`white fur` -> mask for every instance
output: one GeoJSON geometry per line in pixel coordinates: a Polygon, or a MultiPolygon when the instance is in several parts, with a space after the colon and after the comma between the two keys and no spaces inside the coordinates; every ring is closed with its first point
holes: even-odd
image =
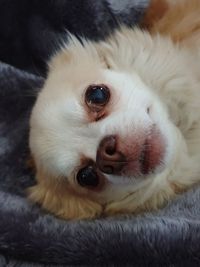
{"type": "MultiPolygon", "coordinates": [[[[123,28],[106,41],[99,44],[84,41],[84,48],[73,36],[70,45],[58,53],[51,62],[49,75],[44,87],[39,95],[31,117],[30,146],[37,168],[57,179],[60,177],[70,184],[74,184],[74,177],[80,165],[81,154],[95,161],[98,144],[107,135],[116,134],[125,138],[130,135],[137,136],[138,132],[147,131],[152,125],[156,125],[164,137],[166,144],[166,151],[163,164],[163,169],[147,177],[125,177],[106,175],[108,183],[102,192],[95,192],[91,190],[90,194],[98,203],[104,204],[106,213],[136,210],[143,206],[147,207],[156,207],[174,194],[172,183],[181,188],[192,184],[200,179],[199,173],[200,169],[200,93],[199,72],[200,68],[199,59],[195,60],[187,51],[174,45],[169,39],[157,36],[153,37],[148,33],[137,29],[134,30],[123,28]],[[111,88],[113,99],[111,99],[112,112],[102,120],[95,122],[88,122],[86,112],[84,108],[84,93],[87,86],[96,83],[105,84],[111,88]],[[150,108],[150,114],[147,113],[147,108],[150,108]]],[[[78,185],[74,185],[77,191],[79,191],[78,185]]]]}

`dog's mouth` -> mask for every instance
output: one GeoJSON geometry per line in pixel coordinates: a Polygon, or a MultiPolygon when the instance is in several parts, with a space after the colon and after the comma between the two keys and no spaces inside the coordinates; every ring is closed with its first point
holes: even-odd
{"type": "Polygon", "coordinates": [[[159,134],[155,136],[153,135],[148,136],[145,140],[143,144],[140,149],[139,156],[136,160],[131,161],[127,162],[127,164],[122,171],[122,175],[128,175],[129,177],[133,176],[134,178],[141,177],[146,177],[156,172],[156,170],[162,171],[160,170],[162,170],[161,166],[164,166],[164,162],[165,150],[165,143],[163,139],[162,135],[159,134]]]}
{"type": "Polygon", "coordinates": [[[139,171],[141,175],[145,176],[153,172],[156,168],[156,167],[161,165],[164,154],[164,147],[160,145],[161,146],[156,145],[156,140],[154,140],[155,144],[153,143],[152,145],[152,141],[147,138],[145,141],[141,150],[141,153],[139,159],[139,171]]]}
{"type": "Polygon", "coordinates": [[[151,169],[153,169],[153,166],[151,166],[150,161],[150,149],[148,141],[146,140],[143,146],[139,160],[139,169],[141,174],[146,175],[150,172],[151,169]]]}

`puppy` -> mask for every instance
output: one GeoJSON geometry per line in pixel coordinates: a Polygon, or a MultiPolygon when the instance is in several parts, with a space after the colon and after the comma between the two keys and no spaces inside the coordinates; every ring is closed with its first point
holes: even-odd
{"type": "Polygon", "coordinates": [[[200,180],[200,64],[199,56],[200,34],[199,14],[200,10],[200,4],[198,0],[176,2],[171,9],[171,3],[155,23],[151,22],[150,32],[137,29],[130,29],[123,27],[117,31],[104,42],[97,43],[84,40],[80,43],[73,35],[69,44],[61,49],[53,58],[49,66],[49,75],[32,111],[30,123],[30,147],[36,166],[37,185],[30,189],[30,199],[41,204],[41,206],[56,215],[65,219],[93,218],[102,215],[112,215],[122,213],[133,213],[155,209],[164,205],[166,201],[196,183],[200,180]]]}

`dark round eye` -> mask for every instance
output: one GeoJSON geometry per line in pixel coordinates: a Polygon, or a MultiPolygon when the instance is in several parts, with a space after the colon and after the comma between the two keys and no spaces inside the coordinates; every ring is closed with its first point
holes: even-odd
{"type": "Polygon", "coordinates": [[[95,108],[104,106],[108,103],[110,96],[110,92],[108,87],[104,85],[92,85],[88,87],[85,96],[85,100],[87,105],[91,108],[95,108]]]}
{"type": "Polygon", "coordinates": [[[97,187],[99,183],[99,178],[93,166],[87,166],[82,169],[81,168],[77,174],[76,178],[79,185],[83,187],[97,187]]]}

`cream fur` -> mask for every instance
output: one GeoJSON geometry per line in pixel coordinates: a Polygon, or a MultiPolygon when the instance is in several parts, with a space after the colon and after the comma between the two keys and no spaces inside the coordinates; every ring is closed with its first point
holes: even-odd
{"type": "MultiPolygon", "coordinates": [[[[44,208],[65,219],[80,218],[90,218],[104,214],[108,215],[112,214],[154,209],[161,206],[177,193],[200,181],[200,61],[197,47],[200,43],[196,42],[193,46],[187,46],[183,39],[177,46],[170,38],[137,29],[128,29],[123,27],[111,36],[106,42],[96,43],[85,41],[83,46],[76,38],[72,37],[70,44],[57,53],[50,63],[50,71],[43,89],[39,95],[31,116],[30,145],[31,151],[36,164],[38,184],[30,190],[30,198],[34,201],[39,202],[44,208]],[[98,144],[104,136],[116,133],[121,136],[133,135],[138,139],[138,132],[148,131],[149,127],[154,124],[158,126],[165,139],[167,147],[162,169],[147,177],[118,177],[106,174],[105,184],[99,192],[79,187],[74,178],[77,171],[81,164],[80,159],[82,155],[95,160],[98,144]],[[84,90],[88,85],[94,83],[106,83],[112,88],[111,112],[107,117],[97,122],[89,122],[83,103],[84,90]],[[150,115],[145,111],[150,107],[150,115]]],[[[165,35],[170,35],[170,31],[165,35]]]]}

